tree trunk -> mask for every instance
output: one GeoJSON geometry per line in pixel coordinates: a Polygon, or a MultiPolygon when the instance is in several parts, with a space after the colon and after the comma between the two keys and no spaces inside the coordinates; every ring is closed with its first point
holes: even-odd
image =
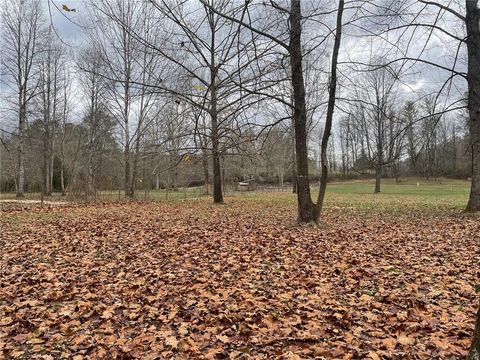
{"type": "MultiPolygon", "coordinates": [[[[295,141],[295,131],[293,117],[293,113],[292,115],[291,135],[292,145],[291,143],[292,159],[292,193],[296,194],[297,193],[296,172],[296,162],[295,141]]],[[[293,99],[292,97],[292,101],[293,103],[293,99]]]]}
{"type": "Polygon", "coordinates": [[[93,165],[94,157],[94,151],[91,149],[89,149],[88,170],[87,191],[87,196],[89,195],[93,195],[95,192],[95,186],[94,179],[95,181],[94,174],[94,163],[93,165]]]}
{"type": "Polygon", "coordinates": [[[479,308],[476,315],[476,317],[475,328],[471,347],[467,360],[480,360],[480,306],[479,308]]]}
{"type": "Polygon", "coordinates": [[[293,157],[293,164],[292,181],[292,193],[295,194],[297,193],[297,189],[296,172],[296,155],[294,152],[293,157]]]}
{"type": "Polygon", "coordinates": [[[316,207],[316,218],[315,220],[318,224],[322,210],[326,191],[328,174],[328,162],[327,157],[328,143],[331,133],[336,96],[337,76],[337,69],[339,49],[340,48],[342,31],[342,20],[344,5],[344,0],[339,0],[339,5],[337,15],[336,33],[332,57],[330,82],[329,89],[329,95],[325,126],[324,128],[321,145],[321,170],[319,192],[316,207]]]}
{"type": "Polygon", "coordinates": [[[308,165],[307,132],[307,121],[306,112],[305,89],[302,62],[301,29],[302,31],[301,0],[291,0],[290,25],[291,26],[289,47],[294,103],[294,114],[293,114],[295,134],[296,168],[297,199],[298,209],[298,221],[302,223],[308,223],[315,222],[316,216],[316,207],[312,200],[310,192],[308,165]]]}
{"type": "MultiPolygon", "coordinates": [[[[169,156],[169,167],[170,183],[169,185],[173,192],[178,192],[178,173],[177,166],[178,166],[177,162],[177,158],[176,151],[172,150],[169,156]]],[[[172,145],[173,147],[176,145],[172,145]]]]}
{"type": "Polygon", "coordinates": [[[50,194],[49,188],[50,180],[50,158],[48,142],[48,131],[47,131],[44,138],[43,163],[42,175],[43,179],[43,195],[45,196],[49,196],[50,194]]]}
{"type": "Polygon", "coordinates": [[[213,175],[213,191],[214,203],[223,203],[223,194],[222,187],[221,170],[220,159],[218,134],[216,114],[214,117],[212,114],[212,153],[213,175]]]}
{"type": "MultiPolygon", "coordinates": [[[[24,167],[25,159],[24,150],[24,146],[26,122],[26,109],[24,104],[20,104],[19,119],[19,139],[17,151],[18,152],[17,156],[17,164],[18,168],[17,175],[18,176],[17,185],[16,198],[24,198],[25,176],[25,171],[24,167]]],[[[20,101],[22,101],[22,95],[20,95],[20,101]]]]}
{"type": "Polygon", "coordinates": [[[132,198],[132,194],[130,192],[131,171],[130,160],[130,151],[128,143],[125,145],[124,152],[124,179],[125,183],[124,186],[125,196],[131,198],[132,198]]]}
{"type": "Polygon", "coordinates": [[[472,154],[472,174],[471,189],[468,204],[466,210],[472,212],[480,211],[480,22],[480,13],[477,0],[470,0],[466,2],[467,49],[468,55],[468,71],[467,75],[468,85],[468,102],[469,120],[472,154]]]}
{"type": "Polygon", "coordinates": [[[130,197],[133,198],[135,197],[136,186],[138,170],[138,154],[139,153],[135,152],[133,160],[132,171],[131,179],[130,182],[129,187],[130,185],[130,197]]]}
{"type": "MultiPolygon", "coordinates": [[[[135,151],[134,155],[133,162],[132,174],[130,182],[130,197],[133,198],[135,197],[135,193],[136,189],[138,172],[138,164],[140,153],[140,138],[142,122],[141,121],[138,125],[137,133],[135,139],[135,151]]],[[[139,116],[143,117],[143,114],[139,116]]],[[[142,105],[143,107],[143,101],[142,103],[141,107],[142,105]]]]}
{"type": "Polygon", "coordinates": [[[202,159],[202,163],[204,176],[205,188],[205,194],[209,195],[209,184],[210,180],[208,164],[208,160],[207,155],[205,150],[203,150],[202,159]]]}
{"type": "Polygon", "coordinates": [[[66,196],[65,180],[64,170],[65,158],[64,145],[65,147],[65,127],[64,125],[63,130],[60,153],[60,176],[61,194],[62,196],[66,196]]]}
{"type": "Polygon", "coordinates": [[[54,165],[54,154],[55,150],[54,133],[52,133],[51,146],[50,145],[49,173],[49,178],[48,180],[49,184],[48,191],[48,195],[52,195],[54,189],[53,188],[54,165]]]}
{"type": "Polygon", "coordinates": [[[382,170],[382,166],[379,164],[378,163],[375,169],[375,188],[374,193],[380,193],[381,191],[381,184],[382,170]]]}
{"type": "Polygon", "coordinates": [[[212,149],[213,179],[213,193],[214,203],[224,203],[222,188],[221,167],[220,161],[219,142],[218,116],[217,103],[217,86],[216,82],[217,74],[217,68],[215,64],[215,27],[216,25],[214,12],[210,9],[209,15],[209,19],[211,30],[210,59],[210,113],[212,130],[211,128],[212,149]]]}
{"type": "Polygon", "coordinates": [[[380,193],[381,189],[381,181],[383,166],[383,132],[382,130],[381,119],[379,125],[378,123],[378,127],[377,152],[377,162],[375,168],[375,186],[374,193],[380,193]]]}
{"type": "Polygon", "coordinates": [[[61,196],[66,196],[65,182],[64,178],[63,161],[62,161],[60,165],[60,174],[61,196]]]}

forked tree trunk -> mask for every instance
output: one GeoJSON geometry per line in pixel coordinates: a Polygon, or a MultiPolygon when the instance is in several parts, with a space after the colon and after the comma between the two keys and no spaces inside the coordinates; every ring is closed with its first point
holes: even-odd
{"type": "Polygon", "coordinates": [[[336,90],[337,81],[336,76],[339,49],[341,42],[342,18],[344,5],[344,1],[340,0],[338,9],[337,18],[336,35],[332,57],[332,65],[326,123],[322,140],[322,151],[321,155],[322,167],[322,175],[318,198],[316,205],[312,200],[310,192],[308,173],[307,123],[304,79],[303,75],[302,60],[301,31],[302,29],[301,0],[291,0],[290,19],[290,41],[289,46],[292,78],[292,82],[294,105],[294,114],[293,114],[295,134],[296,169],[297,198],[298,210],[298,220],[302,223],[318,223],[322,208],[326,189],[326,185],[328,173],[328,162],[327,157],[328,141],[330,136],[335,104],[336,90]]]}
{"type": "Polygon", "coordinates": [[[470,212],[480,211],[480,22],[480,13],[477,0],[466,0],[466,17],[467,39],[468,65],[468,71],[467,75],[468,85],[468,106],[472,156],[472,174],[471,189],[468,204],[466,210],[470,212]]]}

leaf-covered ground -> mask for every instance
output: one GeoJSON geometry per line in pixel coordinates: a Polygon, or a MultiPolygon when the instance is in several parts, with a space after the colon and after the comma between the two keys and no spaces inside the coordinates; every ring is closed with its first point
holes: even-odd
{"type": "Polygon", "coordinates": [[[3,211],[0,222],[0,358],[29,359],[243,359],[463,359],[469,345],[477,299],[475,292],[479,274],[480,220],[449,211],[432,216],[417,211],[401,214],[380,214],[330,207],[325,214],[325,226],[319,229],[299,227],[294,225],[295,204],[277,199],[283,195],[271,195],[261,200],[250,198],[229,199],[227,205],[215,206],[206,201],[154,204],[136,203],[3,211]]]}

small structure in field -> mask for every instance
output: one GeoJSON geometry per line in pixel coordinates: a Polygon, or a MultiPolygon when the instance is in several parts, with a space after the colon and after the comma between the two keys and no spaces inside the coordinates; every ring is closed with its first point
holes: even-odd
{"type": "Polygon", "coordinates": [[[238,187],[238,191],[244,192],[245,191],[251,191],[255,190],[255,180],[253,179],[248,179],[250,180],[246,180],[239,182],[238,187]]]}

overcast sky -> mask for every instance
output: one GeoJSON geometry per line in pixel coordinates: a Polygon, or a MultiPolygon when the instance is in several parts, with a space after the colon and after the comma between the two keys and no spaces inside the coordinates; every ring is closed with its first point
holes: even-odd
{"type": "MultiPolygon", "coordinates": [[[[51,16],[51,20],[58,34],[65,43],[69,44],[71,49],[75,50],[82,42],[85,34],[77,23],[81,23],[81,17],[86,14],[85,1],[81,0],[43,0],[46,13],[51,16]],[[63,5],[77,11],[67,12],[62,10],[63,5]]],[[[434,68],[418,64],[402,80],[403,84],[400,89],[402,99],[417,98],[421,94],[437,91],[449,74],[434,68]]],[[[346,27],[340,57],[340,61],[351,61],[368,58],[371,38],[352,36],[353,28],[346,27]]],[[[424,52],[423,58],[441,63],[447,66],[451,64],[455,50],[455,45],[447,46],[448,39],[440,32],[429,38],[429,43],[424,52]]],[[[456,97],[466,89],[466,84],[459,78],[449,94],[456,97]]],[[[450,19],[446,18],[442,25],[451,27],[453,31],[460,34],[464,31],[461,27],[455,28],[455,24],[449,23],[450,19]]],[[[411,47],[412,54],[420,51],[424,43],[420,41],[411,47]]],[[[384,49],[378,42],[373,47],[381,53],[384,49]]],[[[348,79],[344,79],[344,84],[340,85],[346,92],[348,87],[348,79]]],[[[349,65],[342,65],[340,70],[344,69],[349,65]]],[[[1,88],[3,93],[6,88],[1,88]]],[[[4,0],[0,0],[0,5],[4,0]]],[[[460,68],[465,66],[460,64],[460,68]]],[[[463,54],[459,53],[461,58],[463,54]]]]}
{"type": "Polygon", "coordinates": [[[51,4],[50,8],[52,16],[52,21],[59,34],[67,41],[77,41],[81,40],[82,36],[82,31],[80,27],[74,23],[80,22],[80,18],[84,9],[82,0],[66,0],[68,1],[53,0],[53,7],[51,4]],[[73,12],[58,11],[61,10],[64,4],[68,6],[68,8],[77,10],[73,12]]]}

